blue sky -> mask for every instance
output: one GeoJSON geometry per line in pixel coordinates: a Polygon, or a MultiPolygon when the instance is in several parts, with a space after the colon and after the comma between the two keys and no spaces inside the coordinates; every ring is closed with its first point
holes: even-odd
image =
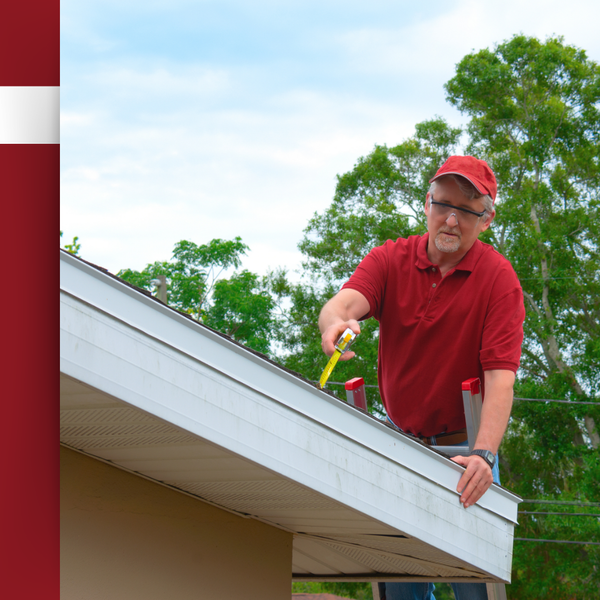
{"type": "Polygon", "coordinates": [[[328,206],[335,190],[336,174],[346,172],[376,144],[395,145],[413,133],[415,123],[441,114],[453,124],[462,124],[462,116],[445,102],[443,84],[453,76],[456,63],[467,53],[499,43],[520,32],[542,38],[563,34],[566,42],[586,50],[590,58],[600,63],[600,4],[587,0],[426,2],[382,1],[363,2],[315,1],[268,2],[165,0],[124,2],[112,0],[62,0],[61,5],[61,227],[64,232],[63,243],[79,235],[83,257],[115,272],[125,267],[140,269],[148,262],[169,259],[174,243],[184,238],[198,243],[239,235],[252,249],[243,266],[260,273],[274,267],[298,268],[302,258],[296,247],[310,216],[328,206]]]}

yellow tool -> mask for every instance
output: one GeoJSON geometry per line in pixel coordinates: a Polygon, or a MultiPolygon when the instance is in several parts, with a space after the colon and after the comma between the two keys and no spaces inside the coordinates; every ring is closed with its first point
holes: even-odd
{"type": "Polygon", "coordinates": [[[340,337],[335,345],[335,350],[323,372],[319,382],[321,390],[329,378],[337,362],[343,353],[344,353],[348,350],[355,339],[357,334],[356,334],[349,328],[347,328],[340,337]]]}

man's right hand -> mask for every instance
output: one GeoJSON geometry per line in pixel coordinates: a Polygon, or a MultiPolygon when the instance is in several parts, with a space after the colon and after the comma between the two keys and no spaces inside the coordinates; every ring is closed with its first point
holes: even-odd
{"type": "MultiPolygon", "coordinates": [[[[325,354],[330,357],[334,352],[336,343],[344,331],[349,328],[356,334],[360,334],[360,327],[357,321],[353,319],[339,322],[331,325],[322,333],[322,348],[325,354]]],[[[347,352],[343,353],[339,359],[340,361],[349,360],[355,356],[355,352],[348,350],[347,352]]]]}
{"type": "MultiPolygon", "coordinates": [[[[343,289],[326,303],[319,316],[319,327],[322,334],[322,349],[327,356],[331,356],[335,350],[335,344],[344,331],[349,328],[356,334],[360,334],[360,327],[358,323],[358,319],[368,314],[371,309],[367,300],[359,291],[351,289],[343,289]]],[[[347,360],[354,357],[355,353],[350,350],[341,355],[340,360],[347,360]]]]}

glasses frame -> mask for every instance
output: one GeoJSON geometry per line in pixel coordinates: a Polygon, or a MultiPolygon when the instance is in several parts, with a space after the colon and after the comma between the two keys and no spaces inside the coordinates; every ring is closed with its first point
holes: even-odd
{"type": "Polygon", "coordinates": [[[432,193],[430,199],[430,204],[433,204],[446,207],[453,210],[457,210],[466,213],[470,214],[475,215],[479,218],[483,217],[487,211],[485,210],[482,212],[478,212],[463,208],[459,207],[449,204],[435,201],[432,193]]]}

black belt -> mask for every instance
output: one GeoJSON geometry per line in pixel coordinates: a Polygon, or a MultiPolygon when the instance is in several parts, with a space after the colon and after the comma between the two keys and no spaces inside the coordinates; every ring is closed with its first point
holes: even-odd
{"type": "Polygon", "coordinates": [[[418,436],[420,440],[427,444],[432,444],[435,439],[435,445],[442,446],[449,446],[458,444],[468,440],[468,436],[466,428],[451,432],[443,433],[428,437],[429,436],[418,436]]]}

